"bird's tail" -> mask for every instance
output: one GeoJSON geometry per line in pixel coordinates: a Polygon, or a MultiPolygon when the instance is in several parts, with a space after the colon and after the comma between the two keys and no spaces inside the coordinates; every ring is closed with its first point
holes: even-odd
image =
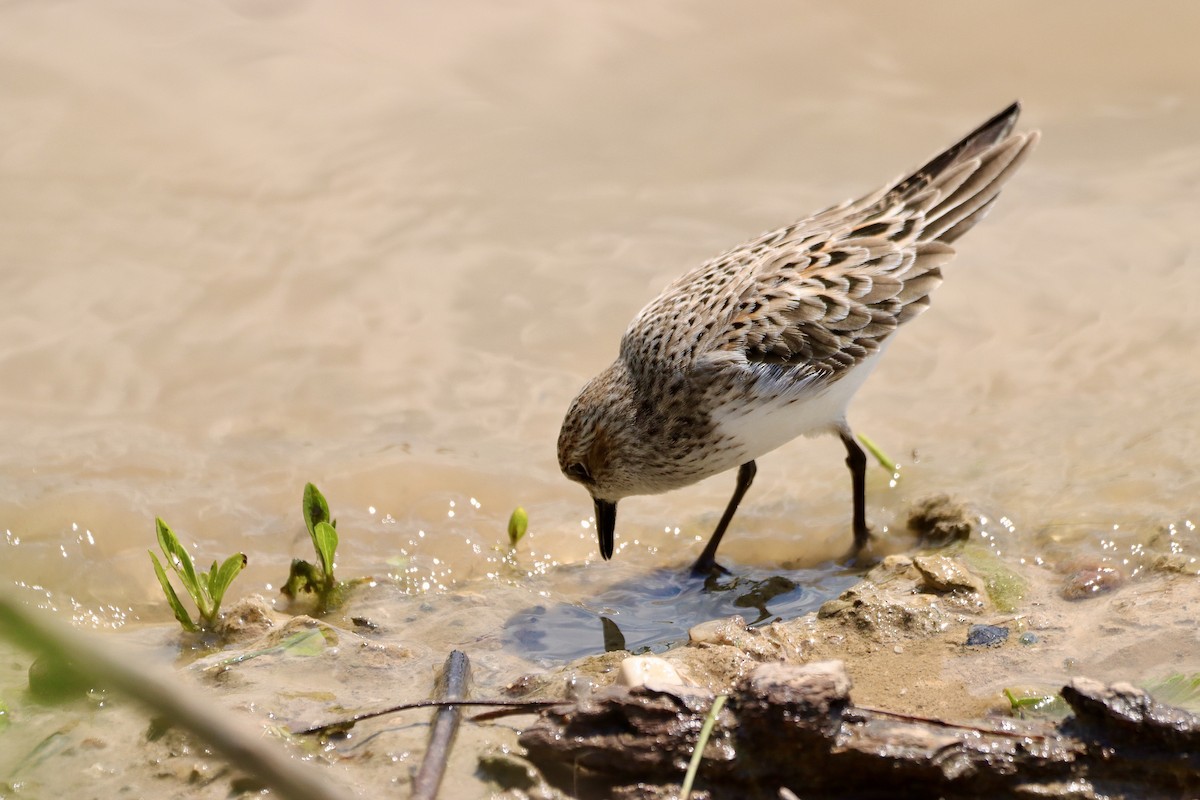
{"type": "Polygon", "coordinates": [[[985,216],[1004,185],[1032,150],[1041,135],[1038,131],[1012,133],[1020,111],[1020,104],[1015,102],[961,140],[936,156],[923,166],[888,189],[879,202],[880,206],[903,205],[921,212],[926,220],[919,237],[919,241],[953,242],[985,216]]]}

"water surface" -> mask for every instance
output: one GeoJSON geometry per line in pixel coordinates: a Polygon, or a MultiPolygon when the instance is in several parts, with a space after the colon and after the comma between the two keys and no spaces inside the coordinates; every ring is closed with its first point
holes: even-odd
{"type": "MultiPolygon", "coordinates": [[[[929,313],[903,331],[851,410],[851,421],[904,464],[900,482],[873,468],[868,512],[887,549],[914,498],[943,491],[976,503],[998,554],[1062,570],[1075,560],[1105,559],[1135,574],[1152,539],[1195,553],[1200,258],[1194,235],[1200,212],[1200,63],[1191,55],[1200,9],[1182,2],[1147,13],[1117,2],[1077,9],[1024,1],[922,9],[806,3],[520,4],[358,5],[283,0],[189,4],[130,0],[103,4],[9,3],[0,8],[0,357],[0,580],[35,603],[99,629],[170,621],[147,560],[155,516],[165,517],[205,560],[243,549],[251,564],[234,591],[275,594],[291,558],[308,554],[298,506],[305,480],[319,484],[339,517],[341,575],[392,576],[415,598],[522,581],[531,601],[474,615],[476,629],[425,642],[437,654],[480,633],[512,628],[505,646],[539,664],[605,645],[600,616],[616,620],[629,646],[661,648],[707,617],[740,608],[682,578],[732,491],[732,474],[665,496],[623,501],[616,563],[598,561],[586,494],[559,476],[553,447],[563,412],[578,388],[612,359],[627,320],[671,278],[729,246],[897,176],[1018,97],[1045,140],[988,219],[965,238],[929,313]],[[503,566],[506,518],[519,503],[531,517],[516,574],[503,566]]],[[[780,574],[799,587],[768,602],[769,614],[798,614],[844,586],[844,572],[831,560],[848,546],[849,482],[837,441],[798,441],[768,456],[721,552],[750,581],[780,574]]]]}

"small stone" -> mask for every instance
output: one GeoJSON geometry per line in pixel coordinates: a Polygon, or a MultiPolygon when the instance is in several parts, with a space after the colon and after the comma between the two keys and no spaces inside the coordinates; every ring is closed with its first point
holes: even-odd
{"type": "Polygon", "coordinates": [[[1124,576],[1115,568],[1107,566],[1096,566],[1078,570],[1070,575],[1060,592],[1063,598],[1069,600],[1076,600],[1085,599],[1107,593],[1119,587],[1124,581],[1124,576]]]}
{"type": "Polygon", "coordinates": [[[1170,553],[1159,556],[1154,562],[1153,567],[1154,571],[1193,576],[1200,575],[1200,559],[1180,553],[1170,553]]]}
{"type": "Polygon", "coordinates": [[[688,632],[690,643],[699,644],[727,645],[736,643],[748,629],[744,618],[739,615],[735,615],[728,618],[711,620],[703,622],[691,627],[688,632]]]}
{"type": "Polygon", "coordinates": [[[685,685],[685,681],[673,665],[658,656],[631,656],[621,661],[616,683],[628,687],[645,687],[657,690],[685,685]]]}
{"type": "Polygon", "coordinates": [[[1031,632],[1024,632],[1019,638],[1019,642],[1024,645],[1030,645],[1038,643],[1039,639],[1037,635],[1031,632]]]}
{"type": "Polygon", "coordinates": [[[1009,631],[1008,627],[989,625],[977,624],[970,626],[966,642],[966,646],[988,646],[999,645],[1008,639],[1009,631]]]}

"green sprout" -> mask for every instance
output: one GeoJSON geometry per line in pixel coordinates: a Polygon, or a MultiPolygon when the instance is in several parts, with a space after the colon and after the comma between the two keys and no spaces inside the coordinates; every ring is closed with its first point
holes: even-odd
{"type": "Polygon", "coordinates": [[[523,507],[518,506],[512,513],[508,522],[508,534],[510,545],[514,550],[521,539],[525,536],[528,526],[528,516],[523,507]]]}
{"type": "Polygon", "coordinates": [[[155,518],[158,543],[168,564],[182,583],[185,591],[192,599],[198,611],[198,621],[194,621],[175,591],[162,564],[153,551],[149,551],[157,577],[175,617],[186,631],[212,630],[218,620],[221,602],[228,587],[247,564],[247,557],[240,553],[230,556],[219,567],[215,560],[209,572],[197,572],[191,556],[170,528],[161,518],[155,518]]]}
{"type": "Polygon", "coordinates": [[[884,452],[874,441],[864,434],[858,433],[857,438],[883,468],[894,475],[899,471],[899,465],[889,457],[884,452]]]}
{"type": "Polygon", "coordinates": [[[302,512],[319,563],[313,564],[300,559],[293,560],[288,578],[282,589],[283,593],[291,599],[301,592],[317,593],[319,608],[326,609],[332,600],[337,585],[334,575],[334,568],[338,537],[335,520],[331,518],[329,507],[324,497],[312,482],[306,484],[302,500],[302,512]]]}
{"type": "Polygon", "coordinates": [[[1059,694],[1045,694],[1035,691],[1021,690],[1021,697],[1008,688],[1004,688],[1003,693],[1010,704],[1010,714],[1024,718],[1027,713],[1039,716],[1062,717],[1067,713],[1067,706],[1059,694]]]}
{"type": "Polygon", "coordinates": [[[686,800],[690,798],[695,779],[703,756],[703,752],[707,744],[720,712],[728,697],[725,693],[716,697],[703,723],[680,790],[680,797],[686,800]]]}

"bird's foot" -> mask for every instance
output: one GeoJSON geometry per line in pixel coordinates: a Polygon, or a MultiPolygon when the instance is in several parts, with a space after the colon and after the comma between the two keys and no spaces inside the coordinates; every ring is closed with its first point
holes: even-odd
{"type": "Polygon", "coordinates": [[[874,534],[868,530],[855,533],[855,541],[848,553],[838,561],[848,568],[855,569],[867,569],[879,563],[882,559],[881,555],[877,554],[873,545],[877,538],[874,534]]]}
{"type": "Polygon", "coordinates": [[[720,575],[727,575],[731,574],[729,570],[718,563],[713,559],[701,556],[691,567],[691,574],[696,577],[714,577],[720,575]]]}

